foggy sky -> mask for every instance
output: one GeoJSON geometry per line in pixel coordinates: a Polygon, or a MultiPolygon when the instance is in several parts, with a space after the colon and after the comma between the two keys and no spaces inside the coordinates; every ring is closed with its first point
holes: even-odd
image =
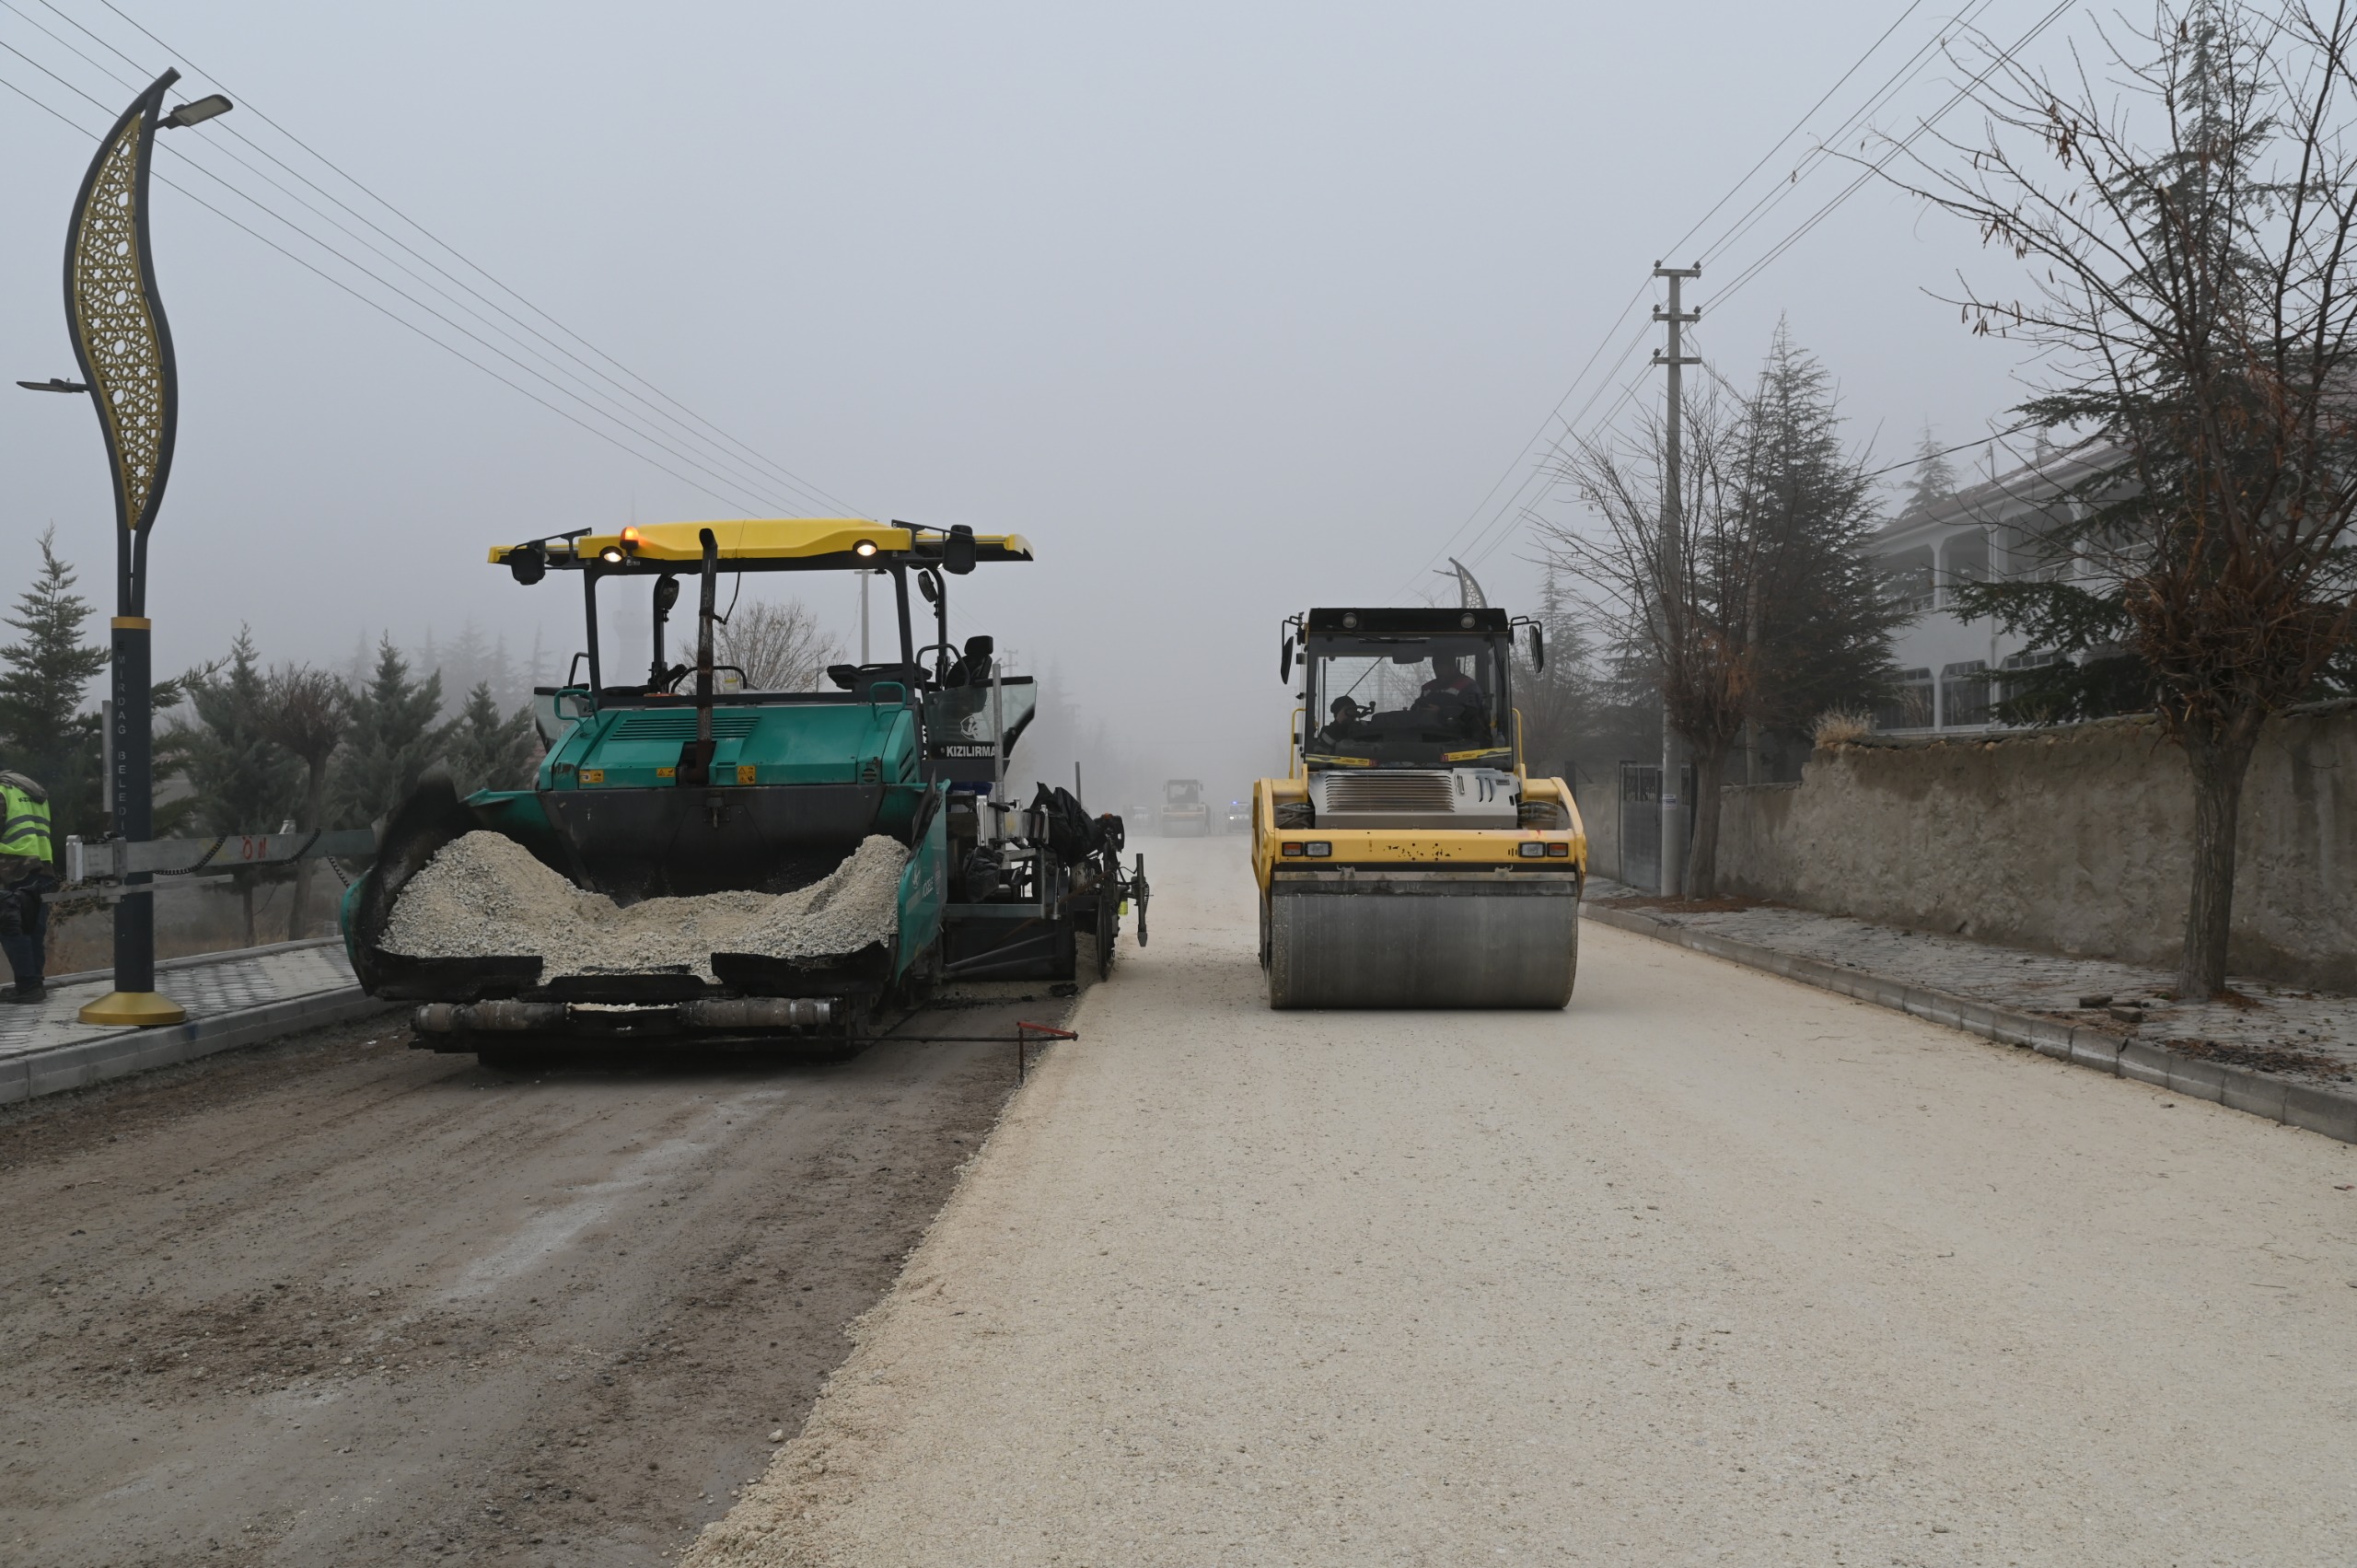
{"type": "MultiPolygon", "coordinates": [[[[223,84],[241,109],[168,145],[238,128],[284,150],[253,110],[271,116],[624,364],[864,514],[1028,535],[1040,561],[966,579],[956,632],[992,631],[1115,729],[1148,775],[1197,774],[1223,794],[1282,761],[1287,701],[1273,667],[1279,619],[1311,603],[1395,602],[1514,460],[1650,266],[1899,12],[1898,6],[1197,5],[1185,7],[445,3],[363,7],[231,0],[123,7],[186,55],[170,58],[92,0],[56,2],[152,71],[177,63],[192,95],[223,84]]],[[[500,386],[159,185],[155,252],[182,375],[179,453],[151,560],[158,670],[217,653],[246,621],[267,656],[339,662],[384,627],[407,645],[472,621],[518,645],[577,646],[577,597],[556,579],[528,591],[482,563],[485,547],[568,528],[733,515],[731,509],[500,386]]],[[[2007,275],[2005,261],[1884,186],[1865,189],[1722,308],[1712,292],[1847,180],[1824,172],[1697,285],[1702,352],[1740,385],[1782,318],[1839,377],[1855,440],[1897,461],[1926,418],[1951,442],[1983,434],[2020,395],[2014,346],[1972,338],[1925,289],[2007,275]]],[[[75,374],[58,287],[64,224],[93,142],[0,89],[0,368],[6,379],[75,374]]],[[[14,582],[50,520],[104,614],[111,596],[111,501],[90,408],[0,386],[0,540],[14,582]]],[[[0,8],[0,39],[87,86],[105,113],[5,52],[0,75],[98,130],[132,95],[0,8]]],[[[1479,566],[1494,601],[1530,609],[1533,573],[1509,540],[1479,566]]],[[[1830,122],[1934,26],[1921,14],[1822,119],[1830,122]]],[[[1949,91],[1946,69],[1927,75],[1880,122],[1897,127],[1949,91]]],[[[269,225],[164,154],[157,166],[250,224],[269,225]]],[[[849,634],[853,589],[832,577],[805,581],[849,634]]],[[[2009,41],[2043,8],[2007,0],[1985,22],[2009,41]]],[[[8,1],[130,77],[37,0],[8,1]]]]}

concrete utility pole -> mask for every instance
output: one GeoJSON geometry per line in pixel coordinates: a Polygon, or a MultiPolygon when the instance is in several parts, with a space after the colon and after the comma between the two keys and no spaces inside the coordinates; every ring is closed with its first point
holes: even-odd
{"type": "MultiPolygon", "coordinates": [[[[1660,552],[1660,574],[1665,633],[1677,623],[1673,618],[1682,612],[1683,562],[1680,546],[1682,534],[1682,366],[1701,361],[1683,354],[1682,326],[1699,320],[1700,310],[1681,311],[1681,283],[1701,277],[1700,265],[1686,269],[1663,267],[1657,260],[1653,275],[1668,280],[1668,307],[1654,308],[1653,319],[1666,325],[1666,349],[1654,353],[1653,363],[1666,367],[1666,419],[1660,552]]],[[[1661,817],[1659,895],[1671,898],[1682,892],[1686,855],[1685,807],[1680,796],[1683,748],[1669,721],[1668,704],[1665,699],[1662,771],[1659,793],[1661,817]]]]}

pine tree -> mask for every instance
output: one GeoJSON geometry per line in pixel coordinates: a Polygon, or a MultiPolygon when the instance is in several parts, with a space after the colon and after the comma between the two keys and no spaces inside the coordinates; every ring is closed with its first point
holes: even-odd
{"type": "MultiPolygon", "coordinates": [[[[329,772],[331,760],[351,723],[350,690],[331,672],[301,666],[287,666],[273,672],[269,681],[269,709],[266,733],[302,765],[304,772],[298,828],[319,831],[326,826],[329,772]]],[[[287,938],[298,939],[307,934],[309,896],[315,862],[306,858],[296,865],[294,895],[288,919],[287,938]]]]}
{"type": "Polygon", "coordinates": [[[6,765],[40,782],[51,796],[52,825],[61,839],[69,832],[93,836],[103,830],[99,810],[99,715],[82,710],[91,682],[108,668],[108,649],[81,641],[94,606],[74,592],[77,574],[55,553],[53,526],[39,538],[41,571],[19,596],[16,610],[6,621],[23,634],[22,640],[0,648],[0,742],[6,765]]]}
{"type": "MultiPolygon", "coordinates": [[[[185,773],[194,794],[193,824],[209,834],[270,833],[295,816],[300,800],[300,766],[296,758],[270,738],[272,699],[249,628],[242,628],[232,646],[226,668],[193,681],[190,687],[194,720],[175,725],[176,739],[187,760],[185,773]]],[[[244,902],[247,945],[255,943],[254,892],[261,882],[284,880],[287,873],[282,868],[268,872],[240,870],[231,875],[244,902]]]]}
{"type": "Polygon", "coordinates": [[[477,682],[451,727],[446,762],[461,796],[482,789],[504,790],[528,787],[541,750],[528,703],[503,719],[487,680],[477,682]]]}
{"type": "Polygon", "coordinates": [[[1873,526],[1863,465],[1843,454],[1831,377],[1780,328],[1754,395],[1737,403],[1709,389],[1687,400],[1681,505],[1665,508],[1666,431],[1655,419],[1633,443],[1582,442],[1562,470],[1602,525],[1601,531],[1547,525],[1550,561],[1582,579],[1609,617],[1620,679],[1649,670],[1667,723],[1690,749],[1694,770],[1694,826],[1683,891],[1701,898],[1714,893],[1720,787],[1739,740],[1761,727],[1804,724],[1825,705],[1869,703],[1884,683],[1897,612],[1877,591],[1865,547],[1873,526]],[[1663,548],[1666,519],[1675,518],[1675,551],[1663,548]]]}
{"type": "Polygon", "coordinates": [[[2241,0],[2162,0],[2150,21],[2103,36],[2112,64],[2092,66],[2067,92],[2023,64],[1995,60],[1973,92],[1989,140],[1908,185],[2023,264],[2030,288],[1967,285],[1958,303],[1976,332],[2018,341],[2039,367],[2044,389],[2017,411],[2060,435],[2091,434],[2080,475],[2041,510],[2038,545],[2076,572],[1959,587],[1956,606],[2062,657],[2014,689],[2013,711],[2115,702],[2134,679],[2190,770],[2189,895],[2177,991],[2190,1001],[2224,987],[2246,778],[2269,718],[2335,679],[2357,648],[2357,449],[2349,389],[2357,383],[2357,300],[2348,285],[2357,234],[2357,148],[2347,140],[2346,98],[2357,17],[2301,0],[2263,8],[2241,0]]]}
{"type": "Polygon", "coordinates": [[[1956,474],[1945,453],[1937,444],[1932,428],[1927,422],[1919,439],[1914,475],[1901,506],[1901,515],[1913,514],[1956,494],[1956,474]]]}
{"type": "MultiPolygon", "coordinates": [[[[1765,731],[1801,736],[1829,709],[1870,709],[1882,692],[1891,667],[1891,638],[1904,616],[1882,591],[1869,547],[1877,522],[1869,482],[1841,447],[1840,415],[1830,375],[1780,328],[1748,412],[1747,505],[1755,513],[1752,531],[1762,566],[1752,587],[1761,605],[1752,634],[1763,655],[1758,672],[1752,719],[1765,731]]],[[[1953,483],[1942,459],[1919,469],[1919,485],[1953,483]]]]}
{"type": "Polygon", "coordinates": [[[447,739],[447,727],[435,723],[443,702],[439,673],[414,680],[409,665],[387,634],[380,640],[375,670],[354,695],[348,742],[331,787],[338,819],[354,825],[373,822],[389,815],[408,798],[426,769],[441,758],[447,739]]]}

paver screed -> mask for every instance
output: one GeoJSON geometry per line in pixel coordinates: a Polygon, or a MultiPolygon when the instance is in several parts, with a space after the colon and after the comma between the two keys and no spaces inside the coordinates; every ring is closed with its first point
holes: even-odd
{"type": "Polygon", "coordinates": [[[1563,1014],[1270,1013],[1253,957],[1254,909],[1239,842],[1153,843],[1155,943],[1078,1011],[1079,1040],[1047,1054],[794,1442],[686,1561],[719,1565],[1728,1563],[2190,1564],[2339,1562],[2351,1539],[2357,1433],[2357,1149],[1595,925],[1585,926],[1580,991],[1563,1014]]]}

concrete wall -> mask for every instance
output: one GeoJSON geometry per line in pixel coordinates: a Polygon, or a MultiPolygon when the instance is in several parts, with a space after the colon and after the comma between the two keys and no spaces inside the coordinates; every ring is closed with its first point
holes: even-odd
{"type": "MultiPolygon", "coordinates": [[[[2188,895],[2190,786],[2182,755],[2149,720],[2123,719],[2051,730],[1911,742],[1871,741],[1816,751],[1800,784],[1726,790],[1720,860],[1723,891],[2057,953],[2173,965],[2179,951],[2188,895]]],[[[2357,704],[2342,703],[2292,714],[2270,723],[2252,764],[2241,812],[2232,967],[2239,972],[2340,991],[2357,991],[2357,704]]]]}
{"type": "Polygon", "coordinates": [[[1589,875],[1617,879],[1620,875],[1620,830],[1617,770],[1582,770],[1564,761],[1552,761],[1532,765],[1532,772],[1539,776],[1563,778],[1569,784],[1587,837],[1589,875]]]}

